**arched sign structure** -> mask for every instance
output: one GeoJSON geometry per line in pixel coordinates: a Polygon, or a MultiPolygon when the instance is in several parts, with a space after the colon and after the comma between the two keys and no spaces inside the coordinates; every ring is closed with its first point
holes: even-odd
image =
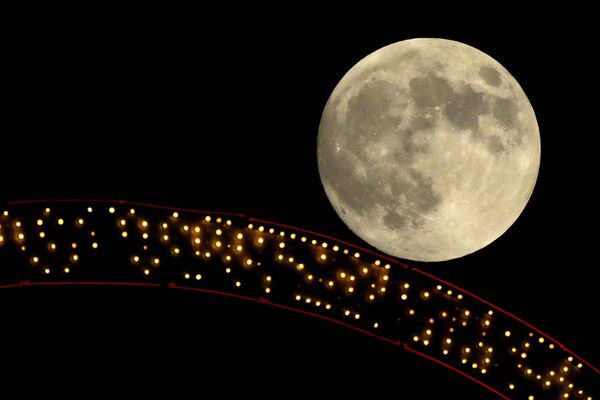
{"type": "Polygon", "coordinates": [[[360,332],[440,364],[483,386],[503,399],[599,399],[600,374],[598,369],[557,341],[519,318],[453,284],[384,256],[320,234],[238,214],[187,210],[122,201],[63,200],[11,202],[0,213],[0,287],[5,289],[36,285],[114,285],[153,286],[223,295],[283,308],[329,321],[360,332]]]}

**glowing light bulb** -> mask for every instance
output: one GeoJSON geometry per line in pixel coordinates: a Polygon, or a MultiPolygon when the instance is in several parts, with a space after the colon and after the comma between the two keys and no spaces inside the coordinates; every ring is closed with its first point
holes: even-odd
{"type": "Polygon", "coordinates": [[[196,274],[195,279],[197,280],[201,280],[202,278],[201,274],[196,274]]]}

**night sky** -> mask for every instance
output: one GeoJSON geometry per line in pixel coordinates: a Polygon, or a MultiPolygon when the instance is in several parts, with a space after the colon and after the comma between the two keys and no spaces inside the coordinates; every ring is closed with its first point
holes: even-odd
{"type": "MultiPolygon", "coordinates": [[[[316,159],[316,140],[321,113],[330,93],[344,73],[364,56],[389,43],[416,37],[437,37],[458,40],[484,51],[505,66],[523,87],[537,115],[542,143],[541,171],[531,201],[511,229],[488,247],[458,260],[439,263],[408,263],[463,287],[520,316],[596,364],[600,364],[599,331],[592,326],[599,305],[592,231],[599,222],[597,208],[596,103],[598,81],[591,27],[586,10],[540,10],[525,7],[465,12],[448,6],[413,9],[402,6],[345,11],[279,6],[261,8],[186,9],[168,5],[109,9],[94,1],[72,7],[20,11],[15,27],[3,39],[2,108],[0,200],[72,198],[123,199],[188,208],[238,212],[319,232],[368,247],[339,220],[320,185],[316,159]]],[[[218,390],[223,394],[280,398],[292,392],[302,396],[351,396],[357,392],[401,398],[435,398],[486,399],[495,397],[456,374],[367,337],[324,322],[262,306],[207,296],[150,289],[29,288],[0,292],[0,307],[4,317],[0,337],[8,351],[0,359],[0,383],[19,387],[25,399],[29,390],[59,393],[66,399],[142,398],[143,393],[169,393],[168,398],[193,398],[218,390]]]]}

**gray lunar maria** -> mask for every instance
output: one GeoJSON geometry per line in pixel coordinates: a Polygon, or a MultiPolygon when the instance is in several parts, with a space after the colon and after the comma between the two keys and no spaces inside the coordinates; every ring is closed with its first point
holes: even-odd
{"type": "Polygon", "coordinates": [[[515,222],[531,196],[538,174],[540,159],[540,137],[534,111],[521,87],[506,69],[491,57],[472,47],[455,41],[439,39],[412,39],[386,46],[365,57],[344,76],[332,93],[323,112],[318,135],[318,163],[321,180],[327,195],[337,213],[352,231],[377,249],[397,257],[421,261],[441,261],[457,258],[479,250],[498,238],[515,222]]]}

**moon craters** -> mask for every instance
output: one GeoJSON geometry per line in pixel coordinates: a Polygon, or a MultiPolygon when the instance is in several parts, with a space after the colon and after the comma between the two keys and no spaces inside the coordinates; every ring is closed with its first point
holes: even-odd
{"type": "Polygon", "coordinates": [[[489,85],[495,87],[499,86],[502,82],[501,76],[499,72],[495,69],[491,67],[487,66],[482,66],[479,70],[479,74],[484,81],[489,85]]]}
{"type": "Polygon", "coordinates": [[[495,60],[475,49],[461,43],[438,39],[414,39],[387,46],[366,57],[350,70],[335,88],[323,112],[318,139],[319,172],[326,193],[338,215],[356,234],[381,251],[403,258],[425,261],[439,261],[463,256],[484,247],[505,232],[523,210],[536,181],[540,152],[539,132],[531,105],[515,79],[495,60]]]}

